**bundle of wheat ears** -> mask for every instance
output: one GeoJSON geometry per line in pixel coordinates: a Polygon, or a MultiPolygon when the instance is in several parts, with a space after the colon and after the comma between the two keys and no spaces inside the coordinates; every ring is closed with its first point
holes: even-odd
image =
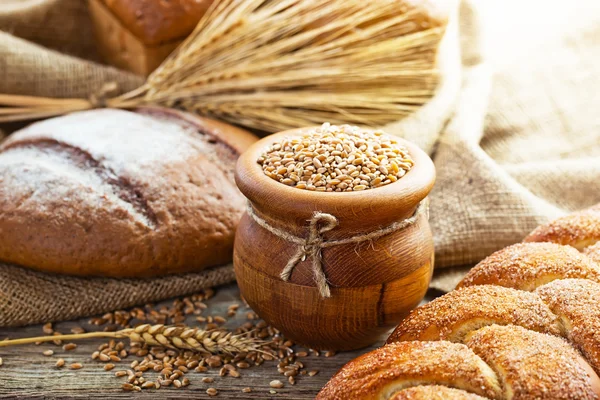
{"type": "Polygon", "coordinates": [[[0,94],[0,122],[44,118],[97,107],[131,108],[143,105],[159,105],[179,108],[268,132],[325,122],[377,126],[400,119],[418,108],[433,96],[437,81],[435,69],[437,49],[444,30],[443,26],[436,26],[419,10],[406,6],[405,2],[394,0],[367,1],[363,0],[217,0],[198,24],[193,33],[152,73],[141,87],[117,97],[106,98],[106,92],[92,95],[90,99],[59,99],[0,94]]]}

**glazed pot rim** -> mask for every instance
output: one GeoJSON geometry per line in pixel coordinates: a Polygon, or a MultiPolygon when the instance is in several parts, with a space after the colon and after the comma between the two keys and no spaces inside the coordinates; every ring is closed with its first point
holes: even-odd
{"type": "Polygon", "coordinates": [[[428,155],[415,144],[399,137],[395,137],[401,145],[405,146],[415,163],[410,171],[397,181],[382,187],[360,191],[346,192],[320,192],[294,188],[280,183],[265,175],[257,160],[262,153],[273,143],[286,137],[298,136],[316,127],[306,127],[283,131],[263,138],[249,147],[239,158],[236,166],[235,177],[237,186],[256,208],[267,210],[271,214],[283,214],[292,217],[308,218],[315,211],[331,213],[339,213],[344,210],[351,209],[355,215],[375,213],[380,209],[393,207],[394,202],[398,204],[398,214],[405,214],[412,211],[430,192],[435,180],[435,167],[428,155]],[[400,203],[399,198],[405,200],[400,203]],[[412,206],[407,209],[407,204],[412,206]]]}

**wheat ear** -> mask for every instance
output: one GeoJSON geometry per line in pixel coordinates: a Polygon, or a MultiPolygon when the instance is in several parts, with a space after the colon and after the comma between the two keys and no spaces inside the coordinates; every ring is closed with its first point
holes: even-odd
{"type": "Polygon", "coordinates": [[[235,335],[231,332],[224,330],[216,330],[208,331],[197,328],[146,324],[114,332],[91,332],[85,333],[35,337],[0,341],[0,347],[61,340],[76,340],[92,338],[126,338],[135,343],[144,343],[149,345],[181,350],[189,350],[209,354],[230,354],[253,351],[261,351],[259,346],[266,344],[255,338],[239,335],[235,335]]]}

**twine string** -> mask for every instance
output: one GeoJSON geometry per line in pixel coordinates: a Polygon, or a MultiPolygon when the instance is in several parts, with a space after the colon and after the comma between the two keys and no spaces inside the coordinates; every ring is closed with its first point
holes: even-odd
{"type": "Polygon", "coordinates": [[[308,234],[306,238],[299,237],[273,226],[257,215],[252,206],[248,204],[248,213],[259,225],[278,237],[298,245],[297,251],[290,259],[280,274],[282,281],[288,281],[297,264],[308,259],[312,259],[312,269],[316,285],[321,296],[325,298],[331,297],[330,287],[323,269],[321,252],[323,248],[349,244],[355,244],[367,241],[372,241],[392,233],[406,228],[414,224],[423,212],[428,219],[428,198],[420,202],[413,215],[403,220],[395,222],[383,228],[366,233],[353,236],[348,238],[333,240],[325,240],[323,234],[335,228],[339,223],[336,217],[331,214],[319,212],[315,212],[310,220],[308,228],[308,234]]]}

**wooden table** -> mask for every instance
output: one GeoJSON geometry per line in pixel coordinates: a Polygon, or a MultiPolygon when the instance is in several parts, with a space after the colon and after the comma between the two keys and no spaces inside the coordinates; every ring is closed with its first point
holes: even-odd
{"type": "MultiPolygon", "coordinates": [[[[205,373],[190,372],[186,375],[191,381],[190,386],[178,389],[171,387],[164,387],[157,391],[151,389],[136,393],[126,392],[121,389],[121,385],[126,379],[114,377],[114,371],[128,368],[132,360],[141,358],[130,356],[118,363],[115,370],[108,372],[103,370],[104,363],[91,359],[92,353],[105,339],[93,339],[75,342],[79,345],[75,350],[65,351],[59,346],[49,343],[0,348],[0,355],[3,359],[3,364],[0,368],[0,399],[11,398],[90,398],[94,399],[121,398],[152,399],[158,398],[181,399],[197,398],[234,399],[313,399],[320,389],[338,369],[351,359],[376,347],[338,354],[332,357],[319,357],[311,356],[301,359],[307,370],[320,370],[314,377],[299,376],[295,385],[290,385],[284,376],[277,372],[277,361],[266,362],[262,366],[241,370],[241,378],[219,377],[219,369],[210,369],[205,373]],[[63,358],[67,365],[78,361],[84,365],[81,370],[58,369],[54,366],[58,358],[63,358]],[[277,394],[271,394],[269,382],[278,379],[285,383],[285,387],[277,390],[277,394]],[[219,392],[218,397],[211,397],[206,394],[207,387],[215,387],[219,392]],[[207,384],[200,381],[205,376],[215,377],[214,383],[207,384]],[[49,349],[55,350],[52,357],[43,356],[42,352],[49,349]],[[241,392],[244,387],[250,387],[254,390],[250,393],[241,392]]],[[[243,304],[239,296],[239,291],[234,284],[217,289],[216,296],[206,302],[208,306],[203,315],[225,315],[228,306],[236,302],[243,304]]],[[[38,325],[22,328],[0,329],[0,341],[6,337],[15,338],[43,335],[42,327],[38,325]]],[[[73,326],[80,326],[92,330],[87,318],[79,321],[67,322],[55,324],[55,329],[67,334],[73,326]]],[[[249,309],[243,307],[224,326],[232,329],[246,322],[246,315],[249,309]]],[[[148,370],[143,376],[153,377],[158,374],[148,370]]],[[[191,317],[190,325],[198,325],[191,317]]],[[[383,338],[375,345],[382,345],[383,338]]]]}

